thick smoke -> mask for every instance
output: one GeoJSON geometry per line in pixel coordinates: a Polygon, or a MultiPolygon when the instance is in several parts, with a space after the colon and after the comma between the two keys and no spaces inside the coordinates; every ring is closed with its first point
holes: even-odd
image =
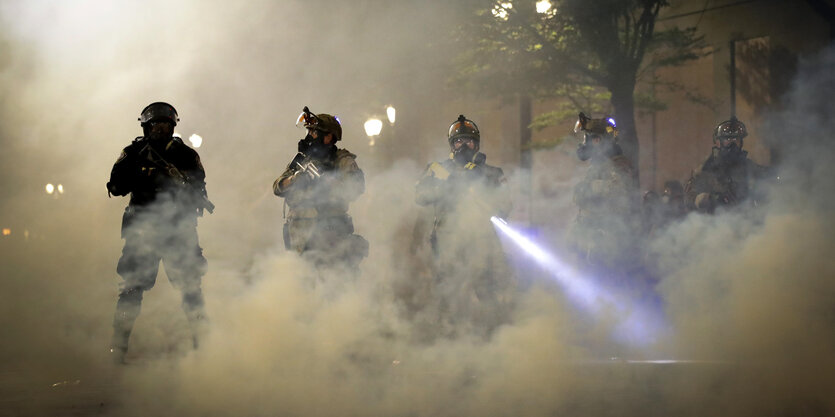
{"type": "MultiPolygon", "coordinates": [[[[152,3],[60,5],[32,1],[0,3],[4,30],[0,35],[0,138],[3,142],[1,219],[13,232],[2,240],[3,277],[0,281],[0,414],[29,415],[72,413],[114,415],[688,415],[831,415],[835,409],[829,390],[835,383],[833,280],[832,168],[833,50],[806,61],[785,104],[786,111],[769,117],[773,143],[784,145],[784,162],[765,205],[708,216],[693,214],[657,233],[649,247],[661,280],[656,287],[669,327],[639,348],[619,342],[612,333],[636,314],[643,300],[615,292],[599,298],[607,304],[595,310],[581,309],[552,277],[505,240],[518,289],[505,323],[486,336],[464,325],[439,330],[435,288],[426,240],[431,214],[414,203],[414,184],[427,159],[445,158],[443,135],[449,114],[438,120],[438,138],[415,138],[417,143],[438,143],[431,153],[408,154],[392,165],[366,147],[361,127],[364,103],[382,99],[382,88],[412,100],[410,107],[432,115],[444,76],[434,69],[442,59],[412,55],[427,52],[425,24],[441,33],[456,14],[432,3],[421,7],[370,1],[345,6],[324,2],[152,3]],[[180,111],[182,137],[198,132],[206,141],[200,151],[216,213],[200,219],[198,234],[210,267],[202,282],[211,329],[201,348],[193,352],[178,295],[161,271],[154,289],[147,292],[131,343],[130,366],[114,368],[106,355],[118,282],[114,269],[121,249],[118,224],[126,199],[107,199],[104,184],[120,149],[141,132],[135,118],[141,108],[155,100],[171,101],[180,111]],[[269,187],[293,156],[302,132],[291,125],[305,103],[315,111],[343,114],[345,147],[359,155],[357,162],[366,172],[366,193],[350,207],[356,230],[372,244],[360,277],[347,283],[338,272],[313,283],[317,274],[303,259],[282,249],[281,204],[269,187]],[[629,363],[625,360],[662,358],[697,361],[678,364],[629,363]],[[43,193],[46,182],[62,183],[67,191],[58,198],[43,193]]],[[[565,216],[542,222],[541,237],[559,258],[565,216]]],[[[572,214],[572,199],[536,188],[537,207],[572,214]]],[[[555,180],[570,185],[582,171],[555,180]]],[[[473,252],[488,246],[474,239],[473,252]]]]}

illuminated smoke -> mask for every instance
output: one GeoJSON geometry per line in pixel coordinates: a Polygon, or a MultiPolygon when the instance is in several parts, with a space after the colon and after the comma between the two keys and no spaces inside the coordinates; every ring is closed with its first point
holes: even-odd
{"type": "Polygon", "coordinates": [[[495,216],[490,219],[494,226],[510,239],[528,255],[534,258],[541,267],[547,272],[549,277],[560,284],[568,297],[580,307],[591,313],[600,314],[614,307],[622,322],[615,330],[613,335],[617,340],[637,346],[647,346],[659,340],[664,329],[663,321],[658,312],[653,312],[645,306],[624,299],[623,295],[616,296],[613,290],[609,289],[589,278],[581,276],[576,270],[548,252],[516,230],[509,226],[506,221],[495,216]]]}

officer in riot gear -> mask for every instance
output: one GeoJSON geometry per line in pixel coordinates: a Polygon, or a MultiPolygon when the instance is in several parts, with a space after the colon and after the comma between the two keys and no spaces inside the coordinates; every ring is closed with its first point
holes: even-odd
{"type": "Polygon", "coordinates": [[[488,333],[496,326],[507,320],[508,295],[511,281],[502,251],[490,221],[491,216],[505,217],[509,213],[511,206],[502,169],[486,163],[486,155],[480,152],[480,131],[474,122],[461,115],[450,126],[448,131],[449,157],[445,161],[429,163],[416,185],[416,203],[434,210],[434,225],[429,239],[436,256],[436,288],[440,296],[442,320],[451,324],[469,319],[474,331],[488,333]]]}
{"type": "Polygon", "coordinates": [[[205,186],[205,173],[198,154],[173,133],[179,119],[176,109],[168,103],[156,102],[144,107],[139,118],[144,135],[137,138],[124,149],[112,169],[107,188],[109,195],[124,196],[130,194],[130,200],[122,219],[122,234],[125,244],[117,266],[117,272],[123,280],[119,293],[113,325],[114,329],[111,350],[117,362],[123,362],[134,323],[140,312],[143,293],[154,286],[161,260],[171,283],[182,292],[182,305],[192,331],[194,348],[198,343],[198,337],[205,329],[204,301],[201,288],[201,280],[207,269],[207,262],[198,243],[197,219],[205,210],[212,211],[214,207],[208,199],[205,186]]]}
{"type": "Polygon", "coordinates": [[[298,142],[298,152],[272,186],[276,196],[283,197],[288,210],[284,227],[284,239],[286,248],[301,254],[320,269],[325,268],[341,267],[356,275],[360,261],[368,255],[368,243],[362,236],[355,234],[353,222],[348,213],[349,204],[363,193],[365,185],[363,172],[356,163],[356,156],[347,150],[338,148],[336,143],[342,139],[342,129],[339,119],[326,113],[314,114],[305,106],[296,124],[304,127],[308,134],[298,142]]]}
{"type": "Polygon", "coordinates": [[[580,113],[574,129],[575,133],[582,134],[582,141],[577,150],[577,156],[582,161],[589,161],[589,167],[584,178],[575,187],[574,200],[578,207],[578,215],[569,232],[569,240],[583,260],[592,266],[616,273],[626,272],[634,268],[637,257],[630,242],[640,234],[641,217],[639,212],[638,193],[632,165],[624,155],[618,143],[618,132],[614,119],[610,117],[592,118],[580,113]]]}
{"type": "Polygon", "coordinates": [[[689,209],[712,214],[717,208],[733,206],[743,201],[748,200],[755,204],[759,202],[760,198],[754,194],[755,183],[768,175],[768,169],[755,163],[747,157],[747,151],[743,151],[743,140],[748,134],[746,126],[733,116],[732,118],[718,124],[713,133],[713,146],[711,154],[703,164],[694,171],[684,187],[685,206],[689,209]]]}

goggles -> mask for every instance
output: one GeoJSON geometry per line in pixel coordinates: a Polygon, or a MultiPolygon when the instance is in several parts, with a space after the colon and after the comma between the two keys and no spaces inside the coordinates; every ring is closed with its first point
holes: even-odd
{"type": "Polygon", "coordinates": [[[452,145],[463,144],[474,143],[475,139],[469,136],[460,136],[456,138],[452,141],[452,145]]]}

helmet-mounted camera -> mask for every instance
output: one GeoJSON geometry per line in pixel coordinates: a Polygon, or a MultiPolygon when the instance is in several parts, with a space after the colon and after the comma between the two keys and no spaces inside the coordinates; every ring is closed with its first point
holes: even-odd
{"type": "Polygon", "coordinates": [[[298,127],[311,128],[315,128],[315,125],[318,124],[318,120],[315,114],[312,113],[307,106],[304,106],[302,112],[298,117],[296,121],[296,126],[298,127]]]}
{"type": "Polygon", "coordinates": [[[608,116],[601,118],[591,118],[581,112],[575,125],[574,130],[575,133],[582,133],[587,136],[595,135],[603,137],[608,137],[613,139],[617,139],[618,132],[614,118],[608,116]]]}

